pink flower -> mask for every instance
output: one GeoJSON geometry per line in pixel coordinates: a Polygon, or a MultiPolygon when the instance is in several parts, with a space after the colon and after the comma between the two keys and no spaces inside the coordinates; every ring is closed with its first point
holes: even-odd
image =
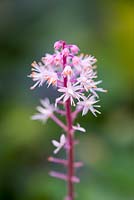
{"type": "Polygon", "coordinates": [[[77,54],[79,52],[79,48],[75,45],[71,45],[70,49],[73,54],[77,54]]]}
{"type": "Polygon", "coordinates": [[[57,53],[54,58],[54,61],[55,65],[61,65],[62,63],[62,59],[63,61],[62,56],[60,53],[57,53]]]}
{"type": "Polygon", "coordinates": [[[72,59],[72,62],[74,66],[77,65],[81,64],[80,63],[80,58],[78,56],[74,56],[72,59]]]}
{"type": "Polygon", "coordinates": [[[69,54],[70,53],[68,48],[64,48],[62,51],[62,55],[64,56],[68,56],[69,54]]]}
{"type": "Polygon", "coordinates": [[[35,62],[32,63],[32,73],[28,76],[32,78],[35,83],[31,88],[32,90],[37,86],[42,86],[46,81],[48,85],[48,88],[51,84],[52,86],[57,87],[58,92],[63,93],[60,97],[55,100],[55,105],[62,100],[64,104],[69,98],[71,102],[71,105],[75,106],[78,101],[81,104],[87,103],[83,106],[83,116],[90,110],[95,116],[95,113],[100,112],[95,109],[93,104],[95,103],[97,98],[99,98],[98,92],[107,92],[102,88],[97,86],[103,81],[94,81],[97,77],[97,73],[96,73],[94,64],[95,64],[97,60],[94,56],[88,55],[84,56],[83,54],[77,55],[79,51],[78,46],[72,44],[68,44],[64,41],[60,40],[60,41],[55,42],[54,46],[55,50],[54,54],[46,54],[46,56],[42,58],[42,62],[37,63],[35,62]],[[66,85],[64,79],[68,80],[66,85]]]}
{"type": "Polygon", "coordinates": [[[53,85],[61,95],[55,100],[55,106],[50,103],[49,99],[41,100],[41,105],[36,108],[38,112],[34,115],[32,117],[33,120],[39,120],[45,122],[50,118],[61,128],[62,128],[67,135],[61,134],[59,141],[55,140],[52,140],[52,144],[53,144],[55,148],[53,152],[56,155],[63,147],[66,152],[68,158],[62,159],[51,157],[49,157],[49,161],[57,164],[61,164],[65,167],[67,167],[67,172],[66,174],[55,171],[51,171],[49,174],[54,177],[67,181],[68,193],[65,199],[70,200],[74,199],[75,195],[74,194],[73,183],[77,183],[80,181],[75,174],[75,169],[82,166],[82,162],[75,162],[74,153],[74,145],[79,143],[75,138],[75,131],[86,132],[85,128],[81,127],[79,123],[74,126],[74,121],[79,113],[82,112],[82,116],[86,115],[90,111],[95,116],[101,112],[96,109],[101,106],[96,104],[99,100],[98,92],[107,92],[102,88],[97,87],[102,81],[97,81],[97,75],[95,63],[97,62],[96,58],[90,55],[85,56],[82,54],[78,55],[79,50],[78,46],[72,44],[68,44],[64,41],[61,40],[54,43],[54,54],[47,54],[42,58],[42,62],[33,62],[32,65],[31,74],[28,76],[36,83],[30,88],[33,89],[37,86],[42,86],[46,82],[48,86],[53,85]],[[58,116],[59,113],[61,117],[65,117],[65,121],[62,121],[58,116]],[[74,108],[70,107],[74,105],[74,108]]]}
{"type": "Polygon", "coordinates": [[[50,54],[46,54],[46,56],[42,58],[43,63],[47,66],[48,65],[54,64],[53,63],[54,59],[53,55],[50,54]]]}
{"type": "Polygon", "coordinates": [[[63,41],[57,41],[54,43],[54,47],[57,51],[58,50],[63,46],[63,41]]]}

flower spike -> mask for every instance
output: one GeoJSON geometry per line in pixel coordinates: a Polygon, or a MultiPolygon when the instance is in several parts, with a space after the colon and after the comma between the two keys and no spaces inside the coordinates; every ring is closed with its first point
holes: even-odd
{"type": "Polygon", "coordinates": [[[57,158],[51,156],[47,159],[54,164],[59,164],[67,168],[67,173],[65,174],[60,172],[52,171],[48,174],[53,177],[58,178],[67,182],[67,194],[65,200],[75,200],[74,183],[80,183],[79,178],[75,174],[75,169],[76,169],[84,165],[82,162],[76,162],[75,159],[74,149],[76,144],[79,144],[79,141],[75,139],[75,132],[78,131],[85,133],[86,132],[85,128],[81,127],[78,122],[75,126],[74,121],[80,112],[84,117],[89,112],[96,116],[101,113],[98,109],[101,106],[95,104],[99,102],[99,92],[108,92],[102,88],[98,85],[102,83],[102,81],[98,79],[96,68],[96,64],[97,60],[94,56],[90,55],[78,54],[80,50],[78,46],[73,44],[67,44],[64,40],[59,40],[54,43],[54,53],[52,54],[47,53],[41,60],[41,62],[34,61],[32,64],[31,73],[28,77],[30,77],[34,82],[33,86],[29,89],[34,89],[43,86],[46,82],[48,89],[50,85],[56,89],[59,93],[59,96],[55,99],[54,105],[50,103],[48,98],[41,100],[41,105],[36,108],[38,112],[30,118],[34,120],[39,120],[45,122],[50,118],[63,130],[65,134],[61,134],[59,141],[55,140],[51,141],[55,148],[53,152],[55,155],[61,150],[66,152],[66,159],[57,158]],[[57,116],[65,117],[65,123],[57,116]]]}

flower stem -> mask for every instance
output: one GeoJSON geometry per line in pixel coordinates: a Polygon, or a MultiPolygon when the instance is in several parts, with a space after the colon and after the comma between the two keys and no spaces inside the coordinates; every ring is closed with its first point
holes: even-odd
{"type": "Polygon", "coordinates": [[[68,99],[66,103],[66,116],[68,131],[67,130],[68,146],[67,150],[68,162],[68,197],[70,200],[74,200],[74,189],[73,185],[72,178],[74,175],[74,144],[73,139],[72,124],[71,112],[70,99],[68,99]]]}
{"type": "Polygon", "coordinates": [[[50,117],[52,120],[62,128],[63,128],[64,131],[67,131],[67,129],[66,125],[63,124],[62,121],[60,121],[53,113],[50,117]]]}
{"type": "MultiPolygon", "coordinates": [[[[72,178],[74,175],[74,144],[73,139],[74,141],[74,136],[73,136],[74,134],[72,130],[72,120],[71,107],[70,98],[66,101],[65,105],[66,115],[67,129],[66,133],[67,131],[67,139],[68,145],[67,143],[68,147],[67,149],[68,165],[68,172],[67,177],[68,175],[67,182],[68,192],[67,199],[72,200],[74,200],[74,187],[73,183],[72,178]]],[[[66,56],[63,56],[63,68],[65,68],[66,64],[66,56]]],[[[64,80],[64,87],[67,87],[67,77],[65,77],[64,80]]],[[[63,45],[63,50],[65,46],[65,42],[63,45]]]]}

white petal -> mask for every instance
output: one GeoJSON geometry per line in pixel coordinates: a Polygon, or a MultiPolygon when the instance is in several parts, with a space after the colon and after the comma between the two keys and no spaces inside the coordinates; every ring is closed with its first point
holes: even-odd
{"type": "Polygon", "coordinates": [[[39,84],[39,81],[37,81],[34,85],[29,88],[32,90],[39,84]]]}
{"type": "Polygon", "coordinates": [[[69,95],[65,95],[63,102],[64,101],[65,102],[69,99],[69,95]]]}
{"type": "Polygon", "coordinates": [[[94,112],[96,112],[94,108],[92,107],[90,107],[90,110],[95,117],[97,117],[96,113],[94,112]]]}
{"type": "Polygon", "coordinates": [[[55,154],[57,154],[59,152],[60,148],[56,148],[53,152],[55,154]]]}
{"type": "Polygon", "coordinates": [[[55,105],[55,107],[57,107],[57,103],[65,96],[64,94],[60,96],[61,97],[56,98],[55,105]]]}
{"type": "Polygon", "coordinates": [[[55,140],[52,140],[52,144],[57,147],[61,146],[60,145],[60,143],[55,140]]]}
{"type": "Polygon", "coordinates": [[[88,111],[88,107],[84,107],[83,109],[82,116],[87,114],[88,111]]]}
{"type": "Polygon", "coordinates": [[[44,107],[48,107],[50,104],[50,102],[48,98],[43,99],[45,100],[41,99],[40,101],[41,103],[44,107]]]}
{"type": "Polygon", "coordinates": [[[64,87],[57,90],[60,92],[65,92],[66,90],[66,88],[64,87]]]}
{"type": "Polygon", "coordinates": [[[30,119],[35,120],[40,120],[44,122],[46,122],[48,118],[48,117],[41,114],[36,114],[30,117],[32,118],[30,119]]]}
{"type": "Polygon", "coordinates": [[[77,124],[77,126],[73,126],[74,130],[77,130],[82,132],[86,132],[86,130],[82,127],[80,127],[80,124],[77,124]]]}
{"type": "Polygon", "coordinates": [[[64,134],[62,134],[60,138],[60,144],[64,145],[66,141],[66,138],[64,134]]]}

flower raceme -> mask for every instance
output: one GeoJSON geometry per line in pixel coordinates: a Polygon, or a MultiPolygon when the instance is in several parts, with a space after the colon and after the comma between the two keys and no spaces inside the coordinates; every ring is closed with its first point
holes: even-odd
{"type": "MultiPolygon", "coordinates": [[[[78,104],[82,106],[84,110],[82,115],[86,114],[85,109],[84,102],[88,102],[88,107],[90,111],[94,114],[94,109],[93,110],[94,104],[98,101],[94,99],[96,98],[99,99],[97,92],[107,92],[103,88],[99,88],[98,85],[103,81],[94,81],[97,77],[97,72],[96,74],[95,68],[96,68],[94,64],[96,63],[97,59],[90,55],[88,55],[84,56],[83,54],[77,55],[79,51],[79,49],[76,45],[68,44],[67,44],[63,41],[57,41],[54,45],[55,52],[51,55],[52,54],[47,54],[42,58],[42,62],[38,63],[34,61],[32,64],[32,73],[28,76],[32,78],[35,83],[31,88],[32,89],[33,89],[38,86],[39,87],[41,86],[46,82],[49,88],[50,84],[51,85],[55,87],[60,93],[64,93],[61,96],[56,99],[55,105],[56,105],[63,100],[64,104],[70,97],[71,103],[71,105],[75,106],[78,104]],[[63,64],[63,57],[66,57],[66,64],[64,67],[63,64]],[[67,84],[65,87],[64,82],[64,78],[66,78],[67,76],[67,84]],[[83,103],[79,102],[83,101],[83,103]],[[64,49],[63,47],[64,44],[64,49]],[[90,93],[90,98],[89,96],[90,93]]],[[[99,113],[96,109],[95,110],[95,111],[99,113]]],[[[45,117],[46,119],[46,114],[45,117]]]]}
{"type": "Polygon", "coordinates": [[[68,167],[68,173],[67,175],[54,171],[50,172],[50,175],[64,180],[68,182],[68,194],[66,199],[70,200],[74,200],[73,182],[79,182],[79,180],[74,174],[74,168],[82,166],[81,162],[74,162],[73,151],[73,147],[75,143],[77,143],[74,139],[74,134],[76,131],[85,132],[87,131],[77,123],[77,125],[73,124],[78,114],[78,113],[82,112],[82,116],[86,115],[89,111],[95,116],[101,112],[96,109],[101,106],[95,104],[99,101],[99,97],[98,92],[107,92],[102,88],[97,86],[102,82],[97,80],[96,64],[97,60],[94,56],[81,54],[79,56],[78,54],[80,50],[76,45],[72,44],[68,44],[64,41],[61,40],[54,43],[54,54],[47,54],[40,60],[42,61],[38,63],[34,61],[32,64],[31,74],[28,76],[34,81],[34,85],[30,88],[33,90],[34,88],[43,86],[46,82],[47,87],[52,86],[59,92],[59,97],[57,97],[55,101],[55,105],[51,104],[48,98],[41,100],[41,106],[37,106],[37,111],[39,112],[32,116],[32,120],[39,120],[45,122],[50,118],[57,124],[61,127],[66,134],[66,137],[63,133],[60,137],[60,141],[52,140],[52,144],[57,148],[54,150],[54,154],[56,154],[63,148],[67,151],[68,160],[65,160],[57,158],[49,157],[49,161],[55,163],[62,164],[68,167]],[[56,116],[59,114],[66,117],[66,125],[56,116]],[[71,110],[71,106],[75,107],[73,113],[71,110]],[[63,109],[60,107],[63,106],[63,109]]]}

